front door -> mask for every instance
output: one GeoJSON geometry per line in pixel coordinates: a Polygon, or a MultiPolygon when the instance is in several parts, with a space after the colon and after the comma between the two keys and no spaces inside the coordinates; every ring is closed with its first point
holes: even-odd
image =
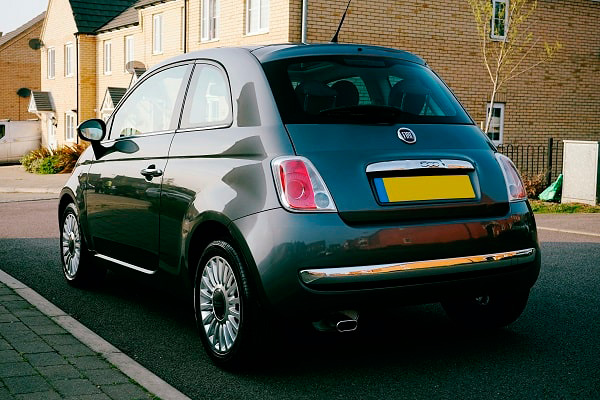
{"type": "Polygon", "coordinates": [[[92,244],[97,256],[127,267],[150,273],[154,272],[158,266],[160,193],[163,175],[167,167],[167,158],[174,131],[179,119],[183,90],[189,76],[189,66],[182,64],[157,71],[139,83],[116,111],[108,125],[108,138],[102,144],[104,149],[90,167],[86,189],[87,215],[92,244]]]}

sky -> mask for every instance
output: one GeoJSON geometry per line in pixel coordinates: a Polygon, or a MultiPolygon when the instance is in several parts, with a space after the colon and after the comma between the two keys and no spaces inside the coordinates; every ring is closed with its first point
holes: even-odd
{"type": "Polygon", "coordinates": [[[14,30],[41,13],[47,9],[48,0],[0,0],[0,31],[4,34],[14,30]]]}

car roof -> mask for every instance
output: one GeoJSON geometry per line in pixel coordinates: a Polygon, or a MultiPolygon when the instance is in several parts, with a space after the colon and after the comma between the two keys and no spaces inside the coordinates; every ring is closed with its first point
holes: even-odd
{"type": "Polygon", "coordinates": [[[188,61],[198,59],[217,59],[226,53],[233,55],[240,52],[246,52],[252,54],[262,63],[284,59],[307,56],[332,55],[358,55],[388,57],[396,58],[416,63],[422,65],[426,65],[426,63],[421,57],[406,51],[396,49],[377,46],[354,44],[339,44],[335,43],[313,44],[278,44],[234,47],[221,47],[195,51],[183,54],[161,62],[149,69],[151,71],[158,69],[165,65],[171,64],[177,62],[188,61]]]}

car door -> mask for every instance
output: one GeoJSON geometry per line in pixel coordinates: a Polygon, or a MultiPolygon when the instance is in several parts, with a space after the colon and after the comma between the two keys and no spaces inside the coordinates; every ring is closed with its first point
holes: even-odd
{"type": "Polygon", "coordinates": [[[179,119],[183,94],[189,78],[191,66],[186,63],[166,67],[148,76],[133,88],[116,110],[108,124],[107,138],[102,144],[105,149],[93,162],[89,170],[86,197],[88,225],[93,247],[97,257],[146,273],[154,273],[158,265],[158,252],[160,193],[163,175],[167,167],[168,151],[179,119]]]}

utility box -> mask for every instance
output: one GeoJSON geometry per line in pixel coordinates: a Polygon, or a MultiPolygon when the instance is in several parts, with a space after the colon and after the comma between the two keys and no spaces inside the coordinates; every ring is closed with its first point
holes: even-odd
{"type": "Polygon", "coordinates": [[[600,142],[592,141],[586,141],[564,140],[563,167],[563,176],[562,203],[576,202],[593,205],[597,205],[600,194],[599,174],[600,160],[600,142]]]}

